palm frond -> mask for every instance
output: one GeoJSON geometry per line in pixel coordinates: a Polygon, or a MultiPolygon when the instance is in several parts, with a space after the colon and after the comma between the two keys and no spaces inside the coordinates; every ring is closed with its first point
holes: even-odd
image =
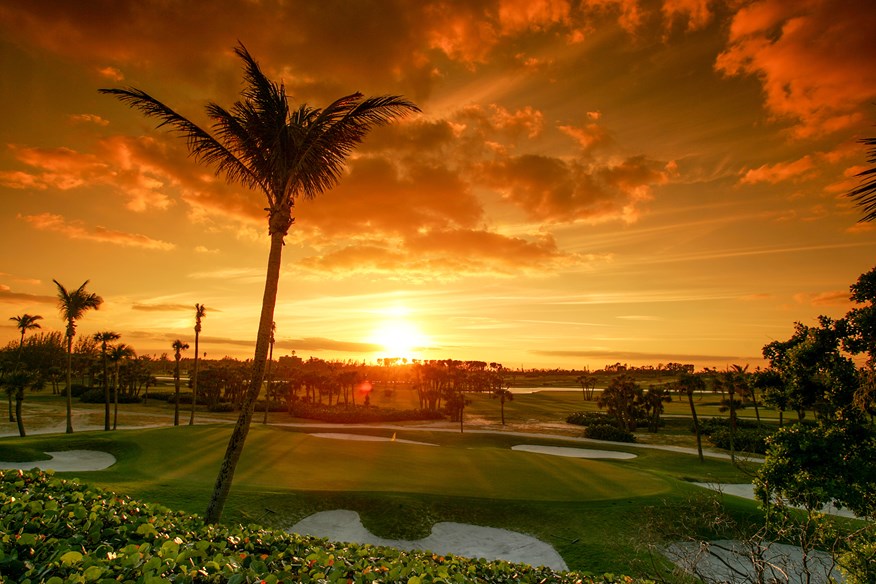
{"type": "Polygon", "coordinates": [[[305,129],[293,179],[296,183],[291,189],[301,192],[305,197],[311,198],[335,185],[342,175],[345,161],[371,129],[420,110],[415,104],[399,96],[385,96],[365,98],[359,92],[340,98],[314,116],[310,115],[305,129]]]}
{"type": "Polygon", "coordinates": [[[207,165],[214,165],[231,180],[243,182],[248,185],[259,183],[250,174],[248,169],[234,154],[208,132],[196,124],[145,92],[133,87],[116,89],[98,89],[99,93],[111,95],[149,117],[159,120],[157,128],[169,126],[172,131],[185,138],[188,150],[195,159],[207,165]],[[241,179],[248,176],[247,182],[241,179]]]}
{"type": "MultiPolygon", "coordinates": [[[[864,211],[864,215],[858,222],[870,222],[876,220],[876,166],[856,174],[856,177],[860,178],[862,182],[858,187],[846,194],[855,202],[855,205],[864,211]]],[[[860,142],[869,146],[867,162],[872,164],[876,163],[876,138],[868,138],[860,140],[860,142]]]]}

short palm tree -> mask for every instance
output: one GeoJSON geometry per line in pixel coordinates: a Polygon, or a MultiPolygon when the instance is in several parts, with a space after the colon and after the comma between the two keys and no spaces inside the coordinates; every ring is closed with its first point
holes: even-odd
{"type": "Polygon", "coordinates": [[[72,344],[76,331],[76,321],[82,318],[87,311],[93,309],[97,310],[103,302],[102,298],[94,293],[90,293],[85,290],[88,280],[83,283],[78,289],[69,291],[56,280],[52,280],[58,288],[58,306],[63,318],[66,322],[67,356],[66,387],[66,414],[67,422],[66,433],[73,433],[72,419],[71,377],[72,363],[72,344]]]}
{"type": "Polygon", "coordinates": [[[94,340],[101,343],[101,352],[103,375],[104,403],[105,407],[105,418],[104,431],[110,431],[110,401],[109,378],[107,368],[107,344],[113,341],[120,339],[121,335],[113,331],[102,331],[94,334],[93,337],[94,340]]]}
{"type": "Polygon", "coordinates": [[[25,335],[28,330],[34,330],[42,328],[36,321],[44,319],[39,315],[31,315],[26,313],[19,316],[10,317],[11,320],[16,322],[16,326],[20,331],[20,342],[18,352],[18,359],[20,361],[25,335]]]}
{"type": "Polygon", "coordinates": [[[265,402],[263,424],[268,424],[268,414],[271,397],[271,384],[272,380],[271,377],[272,357],[275,341],[276,323],[272,321],[269,343],[269,351],[267,363],[265,402]]]}
{"type": "MultiPolygon", "coordinates": [[[[17,369],[21,361],[23,346],[26,331],[31,330],[40,329],[41,327],[37,320],[42,320],[43,317],[39,315],[31,315],[26,313],[19,316],[10,317],[11,320],[16,322],[16,327],[21,331],[16,368],[17,369]]],[[[15,421],[15,416],[12,404],[13,396],[12,392],[8,392],[9,402],[9,422],[15,421]]]]}
{"type": "Polygon", "coordinates": [[[174,411],[174,425],[179,426],[179,404],[180,382],[180,368],[181,352],[188,349],[189,345],[178,339],[171,344],[174,351],[175,365],[174,374],[175,388],[174,411]]]}
{"type": "Polygon", "coordinates": [[[195,348],[194,367],[192,379],[192,391],[191,412],[189,426],[194,424],[195,407],[197,400],[198,378],[199,352],[199,336],[202,329],[202,320],[206,314],[206,308],[204,305],[195,303],[195,308],[195,348]]]}
{"type": "Polygon", "coordinates": [[[690,373],[682,372],[674,384],[677,390],[687,396],[689,405],[691,411],[696,439],[698,456],[701,463],[705,461],[702,447],[701,430],[694,402],[694,393],[705,391],[706,385],[701,375],[697,375],[690,373]]]}
{"type": "Polygon", "coordinates": [[[116,430],[118,417],[118,398],[121,387],[120,373],[121,363],[128,359],[136,357],[136,354],[133,348],[123,343],[113,346],[109,354],[109,360],[113,362],[115,366],[114,401],[112,430],[116,430]]]}
{"type": "Polygon", "coordinates": [[[247,435],[264,376],[276,301],[284,240],[293,222],[293,207],[298,197],[313,198],[334,186],[341,179],[346,159],[371,129],[419,110],[414,104],[399,96],[364,97],[360,92],[344,96],[322,109],[303,104],[292,108],[283,85],[270,81],[244,46],[240,44],[234,50],[244,63],[244,87],[240,99],[228,110],[212,102],[205,107],[212,124],[212,134],[145,92],[135,88],[99,90],[116,97],[184,137],[191,153],[198,161],[213,166],[226,180],[264,193],[267,199],[268,231],[271,240],[262,307],[250,380],[238,420],[232,432],[205,517],[209,523],[216,523],[220,518],[247,435]]]}
{"type": "MultiPolygon", "coordinates": [[[[855,175],[861,179],[861,184],[855,189],[849,192],[848,196],[854,200],[857,206],[863,209],[864,215],[859,222],[870,222],[876,219],[876,166],[872,167],[855,175]]],[[[866,138],[859,141],[868,146],[868,155],[867,162],[871,164],[876,164],[876,138],[866,138]]]]}

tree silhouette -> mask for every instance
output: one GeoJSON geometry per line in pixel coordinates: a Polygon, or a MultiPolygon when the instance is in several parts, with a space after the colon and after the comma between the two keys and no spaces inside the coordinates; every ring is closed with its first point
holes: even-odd
{"type": "Polygon", "coordinates": [[[179,404],[180,382],[180,366],[181,352],[188,349],[189,345],[178,339],[173,342],[172,347],[174,351],[175,366],[174,373],[175,388],[174,411],[174,426],[179,426],[179,404]]]}
{"type": "Polygon", "coordinates": [[[110,401],[109,378],[107,368],[107,344],[120,338],[120,334],[113,331],[103,331],[94,334],[93,337],[94,340],[101,343],[101,351],[103,375],[104,402],[105,406],[105,416],[104,431],[110,431],[110,401]]]}
{"type": "Polygon", "coordinates": [[[192,392],[191,411],[189,425],[193,425],[198,392],[198,378],[199,356],[199,336],[202,329],[202,319],[206,317],[206,308],[204,305],[195,303],[195,345],[194,368],[192,378],[192,392]]]}
{"type": "Polygon", "coordinates": [[[113,398],[114,404],[112,429],[116,431],[118,416],[118,398],[121,387],[120,373],[120,369],[122,361],[136,356],[134,349],[128,345],[121,343],[113,347],[109,355],[109,359],[115,364],[115,380],[113,398]]]}
{"type": "MultiPolygon", "coordinates": [[[[861,178],[861,184],[855,189],[849,192],[848,196],[854,200],[856,205],[862,209],[864,213],[863,217],[858,221],[863,222],[870,222],[876,219],[876,166],[872,167],[857,174],[856,177],[861,178]]],[[[869,147],[867,153],[868,155],[867,162],[871,164],[876,164],[876,138],[866,138],[859,141],[869,147]]]]}
{"type": "Polygon", "coordinates": [[[372,128],[419,110],[414,104],[398,96],[366,97],[359,93],[348,95],[321,109],[304,104],[292,109],[284,86],[268,79],[244,46],[240,44],[234,50],[244,62],[244,85],[240,99],[228,110],[210,101],[205,110],[212,123],[212,134],[143,91],[133,88],[100,90],[139,110],[145,115],[159,120],[159,127],[168,126],[186,139],[191,154],[200,162],[211,166],[230,183],[238,183],[250,189],[263,191],[267,198],[268,230],[271,240],[263,299],[251,376],[238,420],[232,432],[205,517],[207,522],[216,523],[220,518],[247,435],[264,376],[276,300],[284,239],[293,222],[293,207],[297,197],[313,198],[334,186],[341,177],[346,159],[372,128]]]}
{"type": "MultiPolygon", "coordinates": [[[[16,322],[16,326],[21,332],[17,359],[16,370],[20,364],[25,335],[26,331],[40,329],[41,327],[37,320],[42,320],[43,317],[39,315],[31,315],[26,313],[19,316],[10,317],[11,320],[16,322]]],[[[8,391],[9,403],[9,422],[15,421],[15,415],[13,412],[12,399],[13,401],[13,391],[8,391]]]]}
{"type": "Polygon", "coordinates": [[[696,438],[698,456],[701,463],[705,461],[702,448],[701,431],[695,406],[693,397],[695,392],[701,392],[705,390],[706,385],[701,375],[697,375],[686,372],[682,372],[674,384],[678,391],[687,396],[691,412],[696,438]]]}
{"type": "Polygon", "coordinates": [[[98,310],[104,299],[93,293],[88,293],[85,288],[89,281],[87,279],[77,290],[69,291],[57,281],[53,279],[58,289],[58,306],[63,318],[66,322],[67,355],[66,386],[66,433],[73,433],[72,419],[71,375],[72,365],[72,344],[76,331],[76,321],[82,318],[87,311],[91,309],[98,310]]]}
{"type": "Polygon", "coordinates": [[[263,424],[268,424],[268,413],[271,396],[271,370],[273,349],[275,342],[276,323],[272,321],[269,343],[269,351],[267,364],[266,383],[265,406],[264,411],[263,424]]]}

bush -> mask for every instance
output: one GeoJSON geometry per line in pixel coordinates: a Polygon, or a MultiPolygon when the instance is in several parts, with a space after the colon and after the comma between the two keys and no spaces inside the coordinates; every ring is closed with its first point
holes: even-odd
{"type": "MultiPolygon", "coordinates": [[[[103,389],[96,388],[94,389],[90,389],[84,392],[79,396],[79,400],[84,403],[94,403],[101,404],[105,403],[105,395],[103,389]]],[[[141,399],[137,396],[125,394],[118,394],[118,404],[125,404],[140,403],[141,399]]],[[[110,402],[113,403],[114,397],[111,389],[110,394],[110,402]]]]}
{"type": "Polygon", "coordinates": [[[597,577],[501,561],[489,562],[421,551],[401,551],[390,548],[331,543],[326,540],[262,528],[205,524],[202,519],[153,504],[145,503],[35,471],[0,470],[0,580],[19,582],[202,582],[210,584],[254,582],[465,582],[523,584],[550,582],[560,584],[647,584],[627,577],[608,575],[597,577]]]}
{"type": "Polygon", "coordinates": [[[208,408],[208,412],[226,413],[235,411],[234,403],[230,402],[218,402],[220,403],[209,405],[208,408]]]}
{"type": "Polygon", "coordinates": [[[635,436],[631,433],[620,429],[612,425],[600,424],[602,425],[592,425],[585,428],[584,437],[601,440],[632,443],[636,441],[635,436]]]}
{"type": "Polygon", "coordinates": [[[71,384],[71,397],[79,397],[85,392],[91,389],[90,387],[82,384],[71,384]]]}
{"type": "MultiPolygon", "coordinates": [[[[722,430],[729,430],[730,426],[730,422],[729,418],[699,418],[700,432],[702,435],[711,436],[714,432],[722,430]]],[[[741,419],[737,419],[737,429],[756,429],[759,427],[757,423],[753,421],[741,419]]],[[[689,430],[693,433],[695,429],[692,422],[689,430]]]]}
{"type": "MultiPolygon", "coordinates": [[[[734,437],[734,449],[737,451],[765,454],[767,446],[766,440],[775,430],[771,428],[742,428],[738,427],[734,437]]],[[[710,440],[716,447],[728,450],[730,449],[730,428],[721,428],[711,433],[710,440]]]]}
{"type": "MultiPolygon", "coordinates": [[[[284,402],[276,401],[269,401],[269,412],[286,412],[288,408],[284,402]]],[[[264,412],[265,406],[265,400],[256,400],[255,411],[258,412],[264,412]]]]}
{"type": "Polygon", "coordinates": [[[166,401],[172,404],[174,399],[175,391],[148,391],[148,399],[154,399],[160,401],[166,401]]]}
{"type": "Polygon", "coordinates": [[[618,426],[618,421],[616,418],[605,413],[593,412],[575,412],[567,417],[566,422],[572,424],[584,426],[599,425],[611,425],[618,426]]]}
{"type": "Polygon", "coordinates": [[[442,413],[426,410],[402,410],[384,409],[376,407],[354,406],[330,406],[299,401],[294,401],[289,410],[292,416],[300,418],[311,419],[333,423],[371,423],[409,421],[419,421],[443,419],[442,413]]]}

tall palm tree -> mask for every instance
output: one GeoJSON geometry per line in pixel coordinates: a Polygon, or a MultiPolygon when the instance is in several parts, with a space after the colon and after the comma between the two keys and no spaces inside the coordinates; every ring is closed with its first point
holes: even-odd
{"type": "MultiPolygon", "coordinates": [[[[854,200],[857,206],[863,208],[864,216],[858,221],[863,222],[870,222],[876,219],[876,166],[872,167],[855,175],[861,179],[861,184],[855,189],[849,192],[848,196],[854,200]]],[[[867,162],[871,164],[876,164],[876,138],[866,138],[859,141],[869,147],[867,153],[868,155],[867,162]]]]}
{"type": "Polygon", "coordinates": [[[110,431],[110,401],[109,378],[107,368],[107,343],[120,339],[121,335],[113,331],[102,331],[94,334],[93,337],[94,340],[101,343],[101,351],[103,375],[103,381],[105,412],[105,418],[104,431],[110,431]]]}
{"type": "Polygon", "coordinates": [[[125,360],[136,356],[134,349],[128,345],[121,343],[114,346],[109,354],[109,358],[115,365],[114,401],[112,429],[116,430],[117,426],[118,412],[118,398],[120,390],[120,373],[121,363],[125,360]]]}
{"type": "Polygon", "coordinates": [[[188,349],[189,345],[178,339],[171,344],[174,351],[175,365],[174,374],[175,388],[174,411],[174,426],[179,426],[179,404],[180,382],[180,368],[181,352],[188,349]]]}
{"type": "Polygon", "coordinates": [[[96,294],[87,292],[85,288],[89,281],[87,280],[76,290],[69,291],[57,281],[53,279],[58,289],[58,305],[62,316],[66,323],[67,355],[66,388],[66,414],[67,422],[66,433],[73,433],[72,419],[71,377],[72,363],[72,344],[76,331],[76,321],[82,318],[87,311],[91,309],[97,310],[103,302],[102,298],[96,294]]]}
{"type": "Polygon", "coordinates": [[[298,197],[313,198],[334,186],[341,179],[346,159],[371,129],[419,110],[414,104],[399,96],[364,97],[360,92],[344,96],[322,109],[303,104],[292,108],[283,85],[269,80],[244,46],[240,44],[234,50],[243,61],[245,85],[240,99],[228,110],[212,102],[205,107],[212,124],[212,134],[143,91],[133,88],[99,90],[117,98],[182,135],[186,139],[191,154],[201,162],[212,166],[230,182],[263,192],[267,197],[268,230],[271,241],[261,313],[250,380],[239,418],[231,435],[206,514],[207,522],[216,523],[220,518],[247,435],[264,376],[276,300],[284,239],[293,222],[293,207],[298,197]]]}
{"type": "MultiPolygon", "coordinates": [[[[37,320],[42,320],[43,317],[39,315],[31,315],[26,313],[19,316],[10,317],[11,320],[16,322],[16,327],[21,331],[20,342],[18,352],[16,368],[20,365],[25,335],[26,331],[31,330],[40,329],[41,327],[37,320]]],[[[15,416],[12,403],[13,397],[13,392],[8,392],[9,401],[8,404],[9,422],[15,422],[15,416]]]]}
{"type": "Polygon", "coordinates": [[[194,420],[195,408],[197,400],[198,378],[199,352],[199,336],[202,329],[201,321],[206,316],[206,309],[205,305],[195,303],[195,308],[195,348],[194,367],[192,379],[192,391],[191,412],[189,425],[194,425],[194,420]]]}

